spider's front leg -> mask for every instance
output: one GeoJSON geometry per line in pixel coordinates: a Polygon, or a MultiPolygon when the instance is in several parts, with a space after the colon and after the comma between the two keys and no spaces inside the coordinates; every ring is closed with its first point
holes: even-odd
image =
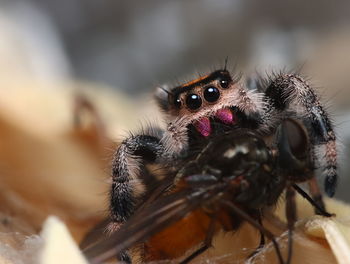
{"type": "MultiPolygon", "coordinates": [[[[269,108],[266,110],[264,118],[266,124],[271,125],[267,129],[272,128],[286,118],[293,118],[301,120],[304,124],[308,133],[311,145],[310,154],[315,157],[315,153],[320,154],[319,158],[314,157],[314,161],[319,161],[324,172],[325,176],[325,180],[324,185],[326,193],[331,197],[334,195],[337,182],[337,160],[336,139],[332,123],[326,111],[320,102],[315,92],[306,81],[299,76],[294,74],[280,74],[270,80],[265,91],[265,99],[269,108]]],[[[315,179],[311,177],[310,182],[312,195],[322,204],[322,201],[315,179]]]]}
{"type": "Polygon", "coordinates": [[[110,204],[111,216],[114,227],[110,227],[115,230],[119,224],[125,222],[133,212],[138,199],[141,196],[145,193],[145,183],[147,179],[143,178],[143,174],[142,170],[146,164],[153,163],[157,163],[164,152],[163,146],[160,142],[160,138],[155,135],[135,135],[124,140],[116,151],[112,165],[112,185],[110,193],[110,204]]]}

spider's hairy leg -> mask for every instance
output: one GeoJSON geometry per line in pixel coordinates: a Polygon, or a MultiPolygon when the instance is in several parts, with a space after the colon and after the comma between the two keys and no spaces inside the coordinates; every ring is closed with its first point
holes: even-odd
{"type": "MultiPolygon", "coordinates": [[[[160,137],[154,133],[149,133],[155,135],[148,135],[144,134],[138,135],[133,135],[123,141],[117,150],[114,157],[112,165],[112,185],[110,191],[110,212],[111,222],[108,228],[108,232],[113,232],[119,228],[133,213],[139,197],[145,193],[145,182],[141,174],[141,167],[147,163],[155,163],[159,157],[163,154],[163,147],[160,142],[160,137]]],[[[123,252],[117,257],[126,263],[131,263],[131,260],[127,252],[123,252]]]]}
{"type": "Polygon", "coordinates": [[[163,136],[161,140],[161,143],[164,147],[165,153],[170,157],[176,157],[183,153],[187,150],[188,146],[188,131],[186,126],[187,124],[180,119],[173,123],[169,123],[167,128],[165,131],[163,136]]]}
{"type": "Polygon", "coordinates": [[[316,178],[315,177],[312,155],[307,155],[310,144],[307,134],[307,132],[300,123],[292,119],[285,119],[281,125],[277,129],[277,143],[279,155],[279,161],[288,177],[292,182],[301,178],[308,180],[310,195],[311,193],[312,198],[297,185],[294,182],[291,186],[303,197],[309,201],[314,208],[316,214],[318,214],[329,217],[333,215],[326,211],[320,191],[318,187],[316,178]]]}
{"type": "Polygon", "coordinates": [[[110,205],[112,221],[118,223],[126,221],[133,212],[137,197],[143,194],[145,186],[144,186],[142,177],[140,179],[140,168],[145,163],[155,163],[159,157],[163,154],[163,146],[161,145],[159,137],[148,135],[136,135],[128,138],[123,141],[117,150],[114,157],[112,165],[112,186],[110,194],[110,205]]]}
{"type": "Polygon", "coordinates": [[[265,92],[266,100],[271,107],[265,114],[265,119],[270,121],[271,127],[275,126],[276,122],[287,117],[292,117],[303,121],[308,131],[311,145],[313,145],[311,152],[318,150],[325,154],[320,158],[321,166],[325,174],[325,192],[331,197],[334,195],[337,182],[337,161],[336,138],[332,123],[327,113],[313,89],[304,79],[297,75],[293,74],[280,74],[270,80],[265,92]]]}
{"type": "MultiPolygon", "coordinates": [[[[310,179],[308,183],[309,190],[312,198],[315,202],[316,204],[320,206],[321,209],[325,211],[325,205],[322,196],[321,191],[317,182],[317,180],[314,176],[314,178],[310,179]]],[[[316,214],[319,214],[324,215],[322,211],[318,210],[316,210],[316,214]]]]}

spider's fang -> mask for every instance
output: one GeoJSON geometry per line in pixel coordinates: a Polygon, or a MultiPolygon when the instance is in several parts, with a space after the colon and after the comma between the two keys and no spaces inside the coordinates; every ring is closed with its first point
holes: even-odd
{"type": "Polygon", "coordinates": [[[221,109],[217,111],[215,116],[224,123],[227,124],[232,124],[236,123],[236,119],[231,110],[229,109],[221,109]]]}
{"type": "Polygon", "coordinates": [[[209,118],[205,117],[204,117],[197,121],[193,124],[195,128],[196,128],[199,133],[205,137],[209,136],[211,134],[212,130],[209,118]]]}

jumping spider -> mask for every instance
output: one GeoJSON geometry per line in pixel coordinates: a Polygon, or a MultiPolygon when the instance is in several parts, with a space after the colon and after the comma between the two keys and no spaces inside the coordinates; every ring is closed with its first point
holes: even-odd
{"type": "MultiPolygon", "coordinates": [[[[150,129],[148,133],[133,135],[122,142],[115,154],[112,169],[112,176],[113,182],[110,194],[110,206],[112,222],[109,227],[111,231],[117,230],[130,216],[150,191],[150,182],[158,181],[147,168],[146,164],[172,164],[174,169],[182,161],[199,145],[205,141],[242,128],[254,131],[266,140],[276,134],[276,129],[287,119],[299,120],[308,136],[308,144],[307,153],[302,153],[310,159],[313,165],[312,173],[301,174],[293,177],[293,182],[308,182],[311,195],[318,207],[316,212],[325,211],[321,193],[318,187],[314,172],[317,163],[322,168],[325,175],[324,188],[329,197],[334,195],[337,181],[337,159],[336,140],[332,124],[324,108],[320,102],[315,92],[303,78],[296,74],[276,74],[266,80],[261,79],[254,82],[257,86],[256,90],[246,89],[244,84],[237,78],[231,75],[226,68],[215,71],[205,76],[169,90],[159,87],[156,92],[156,99],[160,107],[165,113],[167,126],[165,130],[157,129],[150,129]]],[[[126,261],[130,259],[124,253],[121,258],[126,261]]],[[[301,146],[303,142],[296,142],[296,147],[301,146]]]]}

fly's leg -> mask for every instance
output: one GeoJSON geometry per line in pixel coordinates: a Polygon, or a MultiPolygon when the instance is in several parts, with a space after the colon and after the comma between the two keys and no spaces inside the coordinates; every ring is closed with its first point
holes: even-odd
{"type": "Polygon", "coordinates": [[[223,200],[221,203],[227,207],[240,217],[245,221],[259,230],[269,239],[270,239],[273,244],[280,264],[284,264],[285,263],[283,260],[281,252],[278,244],[273,234],[268,230],[261,225],[260,225],[258,221],[257,221],[244,211],[233,203],[227,200],[223,200]]]}
{"type": "Polygon", "coordinates": [[[292,187],[304,198],[314,207],[316,213],[323,216],[328,217],[334,216],[334,215],[327,212],[324,208],[325,207],[320,206],[318,202],[316,201],[311,197],[297,185],[296,184],[292,184],[292,187]]]}
{"type": "Polygon", "coordinates": [[[295,191],[290,184],[287,186],[286,195],[286,214],[288,230],[288,248],[287,259],[286,264],[290,264],[291,262],[293,251],[293,236],[294,226],[297,219],[296,206],[295,195],[295,191]]]}

